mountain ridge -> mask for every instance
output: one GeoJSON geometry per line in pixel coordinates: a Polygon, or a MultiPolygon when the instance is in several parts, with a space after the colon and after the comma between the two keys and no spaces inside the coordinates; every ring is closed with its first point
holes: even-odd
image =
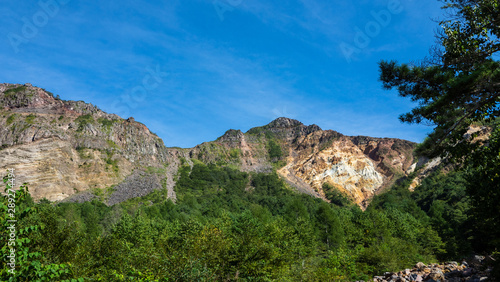
{"type": "Polygon", "coordinates": [[[158,179],[144,193],[156,189],[167,188],[169,197],[175,201],[175,176],[182,163],[192,164],[192,159],[251,172],[271,172],[275,170],[287,182],[301,192],[328,200],[324,189],[337,189],[362,207],[366,207],[372,197],[398,179],[408,174],[411,166],[415,161],[412,153],[416,144],[402,139],[359,136],[347,136],[332,130],[323,130],[317,125],[306,125],[295,119],[280,117],[263,126],[251,128],[247,132],[231,129],[215,140],[202,143],[192,148],[166,148],[162,139],[152,133],[144,124],[137,122],[132,118],[124,119],[114,114],[108,114],[91,104],[80,101],[63,101],[46,90],[27,84],[4,84],[0,85],[0,127],[3,133],[0,139],[0,169],[15,168],[31,183],[34,199],[46,198],[53,201],[63,200],[81,191],[127,186],[118,184],[129,181],[136,181],[134,171],[154,171],[158,179]]]}

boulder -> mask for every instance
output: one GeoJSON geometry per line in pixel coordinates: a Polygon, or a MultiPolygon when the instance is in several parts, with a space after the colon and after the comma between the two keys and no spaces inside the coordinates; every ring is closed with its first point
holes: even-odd
{"type": "Polygon", "coordinates": [[[424,263],[420,262],[418,262],[415,266],[415,268],[419,270],[423,270],[426,266],[424,263]]]}

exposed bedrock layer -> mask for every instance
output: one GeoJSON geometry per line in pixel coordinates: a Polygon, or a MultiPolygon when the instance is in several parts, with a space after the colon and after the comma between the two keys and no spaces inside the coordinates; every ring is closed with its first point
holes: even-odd
{"type": "MultiPolygon", "coordinates": [[[[345,136],[332,130],[323,130],[317,125],[307,126],[296,120],[285,118],[279,118],[264,126],[253,128],[244,133],[239,130],[230,130],[215,141],[207,142],[190,149],[170,148],[165,147],[163,141],[145,126],[132,118],[124,119],[116,115],[105,113],[95,106],[81,101],[63,101],[43,89],[26,84],[0,84],[0,170],[15,169],[17,183],[28,182],[32,196],[36,201],[44,198],[54,201],[62,200],[79,192],[99,188],[127,187],[126,191],[139,195],[143,191],[165,187],[169,191],[168,195],[175,200],[175,174],[182,163],[192,165],[192,158],[203,162],[230,166],[245,171],[270,172],[274,169],[290,184],[299,191],[318,197],[325,198],[323,187],[325,183],[345,194],[362,207],[366,207],[370,199],[397,179],[406,175],[416,161],[413,157],[414,143],[400,139],[345,136]],[[142,184],[134,176],[139,172],[155,176],[142,184]],[[134,184],[138,191],[134,192],[134,184]]],[[[116,199],[128,198],[122,195],[116,199]]]]}

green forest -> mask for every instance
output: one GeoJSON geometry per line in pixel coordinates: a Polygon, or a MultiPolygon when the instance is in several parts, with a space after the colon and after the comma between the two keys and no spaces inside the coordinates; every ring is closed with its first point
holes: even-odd
{"type": "MultiPolygon", "coordinates": [[[[2,262],[9,261],[10,243],[14,242],[16,250],[16,274],[11,276],[5,263],[0,271],[1,281],[343,281],[370,280],[373,275],[409,268],[419,262],[430,263],[451,260],[459,261],[472,254],[492,255],[496,260],[492,279],[500,277],[500,126],[500,63],[497,58],[500,47],[500,6],[497,0],[444,0],[444,6],[453,15],[440,23],[442,29],[435,52],[417,64],[407,64],[391,61],[380,61],[380,80],[383,88],[397,90],[400,95],[417,103],[417,107],[400,117],[402,122],[431,124],[434,130],[415,152],[420,157],[443,157],[443,166],[428,177],[411,193],[408,188],[418,171],[397,181],[388,191],[375,197],[365,212],[331,187],[325,187],[329,202],[296,192],[275,173],[246,173],[232,168],[194,161],[193,167],[185,163],[179,170],[175,189],[178,198],[175,204],[168,198],[166,189],[108,207],[99,200],[83,203],[54,203],[44,200],[35,204],[29,195],[29,185],[17,190],[15,198],[16,239],[9,242],[11,198],[2,195],[0,206],[2,262]],[[479,131],[470,132],[471,126],[482,126],[487,132],[487,138],[478,141],[479,131]]],[[[276,144],[270,144],[272,158],[280,158],[276,144]]],[[[11,188],[7,176],[4,180],[7,189],[11,188]]]]}
{"type": "MultiPolygon", "coordinates": [[[[20,252],[16,276],[9,275],[4,267],[0,277],[6,281],[69,281],[76,280],[127,281],[210,281],[214,280],[241,281],[345,281],[368,280],[371,275],[407,268],[419,261],[428,263],[467,256],[474,247],[471,237],[475,232],[469,216],[470,200],[466,195],[464,175],[458,171],[445,175],[438,173],[426,179],[420,188],[413,194],[407,190],[408,181],[400,183],[389,192],[377,197],[366,211],[340,198],[341,194],[330,194],[331,203],[295,192],[275,174],[244,173],[236,170],[197,162],[191,169],[187,164],[181,168],[176,188],[178,199],[176,204],[166,197],[166,191],[162,190],[110,207],[97,200],[81,204],[75,203],[53,204],[47,201],[33,203],[25,187],[18,191],[18,236],[16,246],[20,252]]],[[[3,260],[7,261],[7,242],[2,240],[3,260]]],[[[8,200],[4,197],[2,215],[7,213],[8,200]]],[[[3,225],[7,226],[7,217],[2,217],[3,225]]]]}

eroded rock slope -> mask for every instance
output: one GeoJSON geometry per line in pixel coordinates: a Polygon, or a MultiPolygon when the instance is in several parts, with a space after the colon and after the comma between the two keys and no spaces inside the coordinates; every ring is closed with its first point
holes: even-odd
{"type": "Polygon", "coordinates": [[[167,188],[169,197],[175,199],[175,176],[181,162],[191,164],[191,159],[197,159],[205,163],[213,163],[252,172],[271,172],[275,170],[298,191],[326,199],[325,188],[338,190],[364,208],[373,196],[407,173],[415,161],[412,154],[415,144],[405,140],[386,138],[376,138],[360,136],[352,137],[330,130],[323,130],[317,125],[305,125],[296,120],[285,118],[279,118],[264,126],[253,128],[245,133],[239,130],[230,130],[215,141],[204,143],[190,149],[166,148],[160,138],[149,131],[147,127],[131,118],[125,120],[116,115],[105,113],[95,106],[81,101],[63,101],[43,89],[27,84],[0,84],[0,170],[15,169],[18,183],[29,182],[32,195],[36,201],[45,198],[54,201],[65,199],[79,192],[95,189],[122,189],[109,199],[113,203],[128,198],[125,194],[140,195],[144,192],[163,187],[167,188]],[[141,185],[133,175],[156,175],[145,179],[158,179],[141,185]],[[132,191],[136,185],[138,191],[132,191]]]}
{"type": "Polygon", "coordinates": [[[161,139],[149,131],[147,127],[132,118],[125,120],[114,114],[107,114],[95,106],[79,101],[62,101],[43,89],[26,84],[0,84],[0,170],[15,169],[17,183],[29,182],[30,192],[35,200],[46,198],[52,201],[62,200],[78,192],[96,188],[110,188],[122,182],[135,170],[153,170],[166,182],[170,197],[175,198],[172,179],[183,156],[187,157],[187,151],[166,148],[161,139]]]}
{"type": "Polygon", "coordinates": [[[277,168],[277,172],[288,182],[301,191],[318,197],[325,198],[324,184],[329,184],[349,197],[362,207],[366,207],[370,199],[377,193],[390,186],[395,180],[406,175],[412,165],[415,161],[412,153],[416,144],[409,141],[390,138],[376,138],[360,136],[352,137],[330,130],[323,130],[316,125],[306,126],[296,120],[285,118],[278,118],[266,126],[253,128],[245,133],[238,130],[230,130],[217,140],[199,145],[191,151],[191,157],[200,159],[204,162],[235,166],[247,171],[271,171],[273,167],[277,168]]]}

